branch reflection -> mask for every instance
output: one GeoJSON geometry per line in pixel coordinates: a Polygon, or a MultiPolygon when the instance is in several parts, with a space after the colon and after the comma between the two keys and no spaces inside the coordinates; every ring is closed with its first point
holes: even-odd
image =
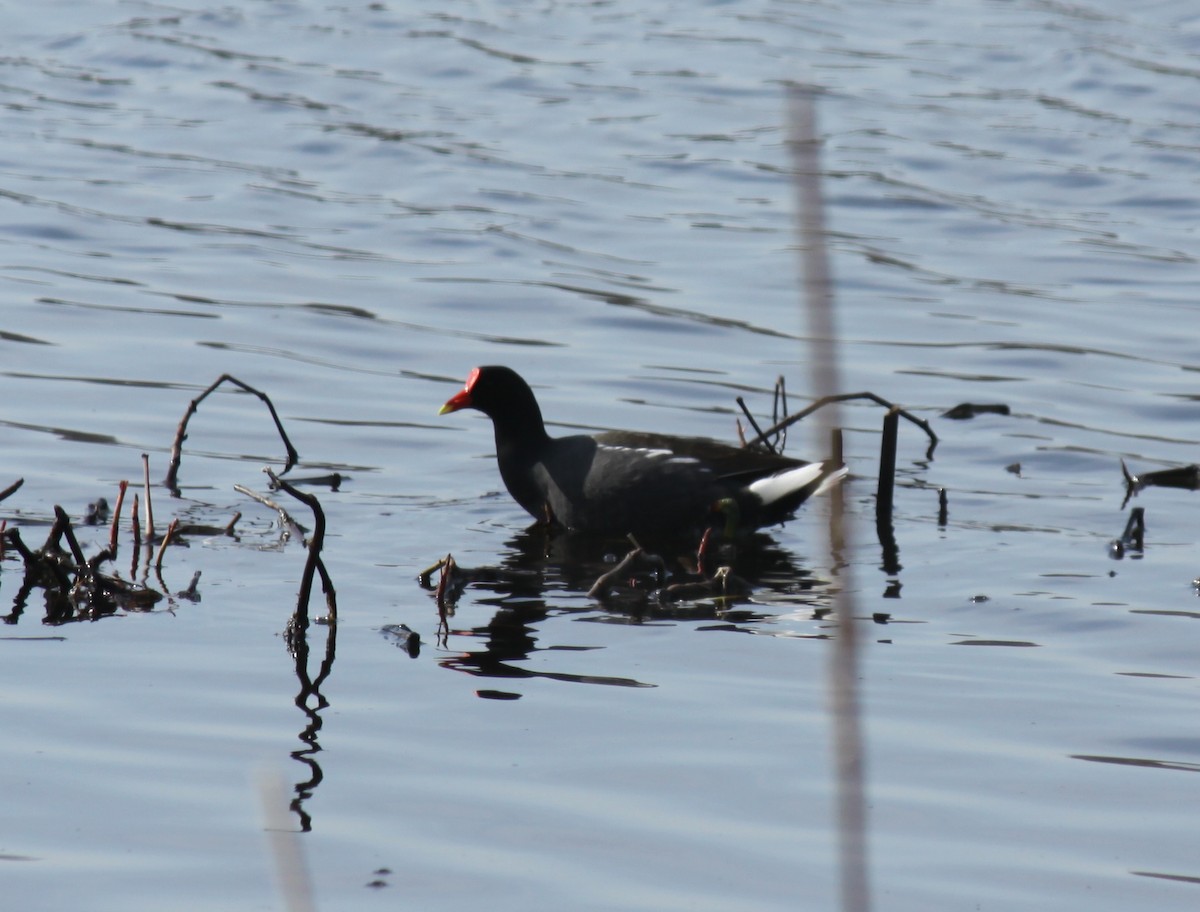
{"type": "Polygon", "coordinates": [[[309,677],[310,649],[308,641],[308,621],[306,612],[298,610],[289,624],[285,638],[295,666],[295,671],[299,687],[294,702],[304,715],[306,722],[298,736],[304,747],[291,752],[290,757],[308,768],[309,776],[294,785],[295,796],[290,803],[290,809],[298,815],[301,832],[309,832],[312,828],[312,819],[303,806],[324,778],[322,769],[315,756],[321,751],[318,734],[323,724],[322,711],[330,706],[320,689],[331,673],[336,652],[337,625],[335,617],[320,625],[325,628],[325,652],[315,677],[309,677]]]}

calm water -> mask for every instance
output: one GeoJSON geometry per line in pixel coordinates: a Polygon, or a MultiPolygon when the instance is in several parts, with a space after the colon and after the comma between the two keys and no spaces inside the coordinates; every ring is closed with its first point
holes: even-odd
{"type": "MultiPolygon", "coordinates": [[[[1,564],[0,765],[6,773],[0,871],[6,901],[25,910],[283,909],[267,834],[299,829],[318,909],[830,909],[838,902],[825,667],[836,627],[823,616],[833,572],[819,507],[770,534],[750,600],[725,613],[707,601],[637,615],[587,599],[588,571],[523,535],[527,519],[499,487],[488,424],[477,415],[434,416],[475,363],[510,363],[531,379],[553,424],[735,436],[737,394],[764,415],[776,375],[801,402],[811,357],[799,300],[784,84],[816,83],[844,388],[877,391],[931,420],[942,440],[931,462],[915,429],[902,428],[895,528],[902,570],[886,573],[871,519],[880,409],[847,407],[853,576],[861,622],[873,893],[878,909],[1193,910],[1200,895],[1197,703],[1196,493],[1146,490],[1146,552],[1114,562],[1107,546],[1126,524],[1119,459],[1140,472],[1198,460],[1200,19],[1190,4],[987,2],[259,4],[63,3],[5,10],[0,98],[0,489],[24,476],[0,517],[39,543],[57,502],[73,514],[140,473],[144,451],[158,480],[187,402],[225,371],[271,394],[304,461],[294,475],[349,475],[338,493],[315,487],[330,521],[325,557],[340,597],[334,666],[309,698],[283,639],[304,555],[269,510],[238,494],[281,449],[257,400],[221,391],[192,420],[177,501],[158,491],[157,515],[222,526],[241,510],[238,537],[199,533],[166,554],[160,587],[176,593],[200,570],[199,596],[91,623],[45,626],[41,589],[15,612],[23,568],[10,549],[1,564]],[[439,641],[436,605],[415,576],[448,551],[464,566],[524,571],[467,588],[439,641]],[[938,415],[961,401],[1006,403],[1012,412],[956,423],[938,415]],[[281,777],[297,807],[285,813],[263,797],[262,778],[281,777]],[[384,629],[403,622],[426,641],[415,660],[384,629]],[[937,488],[948,491],[948,521],[938,524],[937,488]]],[[[822,438],[798,429],[788,452],[821,456],[822,438]]],[[[310,676],[326,653],[327,628],[312,628],[310,676]]],[[[82,530],[90,555],[107,537],[82,530]]]]}

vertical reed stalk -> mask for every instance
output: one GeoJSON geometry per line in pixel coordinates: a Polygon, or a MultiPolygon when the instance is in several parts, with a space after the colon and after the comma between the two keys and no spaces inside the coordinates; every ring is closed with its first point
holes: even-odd
{"type": "MultiPolygon", "coordinates": [[[[834,571],[840,579],[834,592],[837,633],[832,642],[828,674],[833,724],[839,845],[841,906],[843,912],[868,912],[870,905],[867,853],[864,748],[857,683],[859,664],[854,605],[853,564],[840,549],[847,539],[843,487],[840,483],[830,490],[829,535],[834,571]]],[[[815,103],[819,90],[813,86],[793,85],[789,91],[789,138],[798,221],[801,272],[811,354],[813,396],[832,396],[840,391],[836,328],[834,324],[832,285],[827,252],[815,103]]],[[[829,432],[840,427],[840,408],[836,404],[820,412],[829,432]]]]}

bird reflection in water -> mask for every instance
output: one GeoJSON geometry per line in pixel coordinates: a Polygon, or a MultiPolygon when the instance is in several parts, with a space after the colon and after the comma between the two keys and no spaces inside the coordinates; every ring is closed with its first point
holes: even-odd
{"type": "MultiPolygon", "coordinates": [[[[628,678],[529,669],[523,665],[534,653],[591,651],[599,646],[538,646],[540,624],[552,615],[579,614],[581,620],[600,623],[647,624],[676,621],[718,621],[723,629],[740,629],[773,616],[751,604],[746,591],[730,597],[675,601],[668,596],[657,573],[608,593],[599,602],[584,598],[614,563],[612,543],[573,534],[552,534],[536,525],[511,539],[499,566],[464,568],[449,560],[441,563],[442,578],[436,586],[429,574],[422,581],[438,601],[439,621],[438,646],[449,650],[451,638],[466,637],[480,648],[454,652],[439,660],[440,666],[480,677],[507,679],[547,678],[560,681],[630,687],[650,687],[654,684],[628,678]],[[496,609],[486,624],[470,627],[454,627],[456,604],[467,587],[488,592],[474,603],[496,609]]],[[[739,576],[751,589],[764,586],[790,598],[788,610],[793,610],[796,593],[812,599],[815,611],[826,607],[821,583],[796,564],[794,556],[776,545],[769,536],[761,534],[740,545],[737,566],[739,576]]],[[[512,700],[520,695],[501,690],[480,690],[479,697],[512,700]]],[[[683,557],[660,564],[670,567],[688,559],[683,557]]]]}

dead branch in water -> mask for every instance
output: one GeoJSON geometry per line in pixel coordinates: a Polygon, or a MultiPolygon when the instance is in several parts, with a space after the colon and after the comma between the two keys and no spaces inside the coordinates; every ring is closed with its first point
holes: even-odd
{"type": "Polygon", "coordinates": [[[303,544],[307,547],[307,541],[304,528],[291,516],[285,508],[269,497],[259,493],[243,485],[234,484],[234,490],[276,511],[279,516],[282,527],[286,535],[298,534],[303,544]]]}
{"type": "Polygon", "coordinates": [[[1,502],[21,488],[24,483],[24,478],[18,478],[17,480],[7,487],[0,491],[0,500],[1,502]]]}
{"type": "Polygon", "coordinates": [[[145,535],[148,542],[155,540],[149,470],[149,457],[147,453],[142,453],[143,471],[143,480],[145,523],[145,535]]]}
{"type": "MultiPolygon", "coordinates": [[[[2,530],[4,542],[11,543],[25,564],[25,579],[14,601],[14,611],[6,618],[11,624],[20,616],[33,589],[40,588],[46,591],[46,615],[43,623],[55,625],[77,620],[92,619],[114,614],[120,609],[143,611],[153,607],[166,593],[165,585],[162,592],[103,573],[100,568],[115,557],[114,547],[105,547],[90,557],[86,556],[70,517],[60,505],[53,505],[54,519],[44,544],[34,551],[26,545],[17,528],[2,530]]],[[[110,546],[115,542],[110,533],[110,546]]],[[[162,548],[158,558],[161,566],[162,548]]]]}
{"type": "MultiPolygon", "coordinates": [[[[144,611],[169,593],[161,574],[167,548],[185,534],[232,534],[240,513],[221,528],[181,523],[179,517],[173,518],[161,539],[156,535],[148,454],[142,453],[142,492],[134,493],[128,506],[131,535],[134,545],[130,574],[131,579],[153,568],[162,592],[101,573],[102,565],[116,558],[122,512],[127,508],[128,481],[121,481],[111,518],[106,498],[90,503],[82,523],[89,525],[109,525],[106,547],[87,558],[68,513],[57,504],[45,544],[35,551],[26,545],[17,529],[0,520],[0,548],[10,543],[25,563],[26,577],[8,620],[15,623],[34,587],[47,590],[47,624],[112,614],[121,607],[144,611]],[[143,543],[148,547],[144,559],[140,554],[143,543]]],[[[189,420],[204,399],[226,381],[258,397],[268,409],[287,454],[285,473],[300,459],[268,395],[226,373],[191,401],[176,430],[165,484],[178,497],[177,478],[189,420]]],[[[336,593],[320,556],[326,524],[319,503],[271,473],[272,482],[312,508],[317,522],[311,541],[304,541],[309,552],[301,590],[302,608],[306,608],[315,574],[320,574],[329,607],[330,620],[336,620],[336,593]]],[[[289,535],[294,528],[304,540],[304,531],[278,504],[239,485],[237,489],[277,510],[289,535]]],[[[336,489],[344,477],[336,474],[307,480],[336,489]]],[[[197,572],[189,589],[179,594],[180,599],[199,600],[197,572]]],[[[23,478],[0,490],[0,501],[11,496],[23,486],[23,478]]]]}
{"type": "Polygon", "coordinates": [[[307,625],[307,608],[311,593],[314,574],[319,573],[329,613],[329,622],[336,625],[337,615],[336,594],[332,582],[320,556],[324,541],[326,521],[322,507],[315,496],[301,491],[275,474],[269,467],[263,470],[274,484],[296,499],[308,506],[313,513],[314,521],[313,533],[307,545],[308,556],[302,577],[297,606],[297,619],[303,624],[307,625]]]}
{"type": "Polygon", "coordinates": [[[860,392],[856,393],[827,395],[819,398],[798,412],[788,415],[746,442],[746,446],[760,445],[775,450],[767,441],[771,438],[781,434],[792,425],[825,406],[848,401],[865,400],[874,402],[899,415],[922,429],[930,440],[926,455],[927,459],[931,458],[939,440],[928,421],[917,417],[906,410],[872,392],[860,392]]]}
{"type": "Polygon", "coordinates": [[[119,521],[125,498],[128,486],[128,480],[122,480],[119,484],[118,495],[116,501],[116,505],[112,515],[108,550],[112,553],[115,558],[118,548],[118,541],[119,521]]]}
{"type": "Polygon", "coordinates": [[[157,570],[161,571],[162,562],[166,549],[171,542],[177,530],[179,523],[178,518],[173,518],[168,526],[167,530],[163,537],[156,554],[154,565],[157,570]]]}
{"type": "Polygon", "coordinates": [[[187,439],[187,427],[191,418],[197,411],[200,403],[222,384],[228,382],[257,397],[267,406],[281,440],[287,452],[287,458],[283,473],[289,471],[299,460],[299,455],[288,437],[272,401],[266,394],[228,374],[223,374],[198,396],[192,400],[178,426],[171,450],[169,468],[164,483],[174,496],[179,496],[177,478],[181,460],[183,442],[187,439]]]}

